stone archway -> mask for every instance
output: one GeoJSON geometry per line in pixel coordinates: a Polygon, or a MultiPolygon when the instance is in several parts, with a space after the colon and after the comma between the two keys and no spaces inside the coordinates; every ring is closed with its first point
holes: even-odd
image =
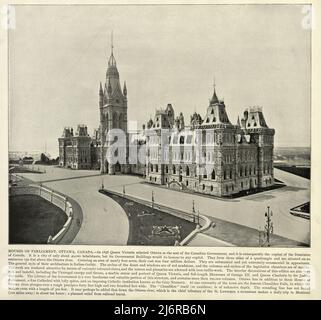
{"type": "Polygon", "coordinates": [[[115,173],[120,173],[121,171],[121,166],[117,160],[117,163],[115,165],[115,173]]]}
{"type": "Polygon", "coordinates": [[[182,188],[182,184],[180,182],[176,181],[170,181],[167,185],[167,187],[172,189],[181,190],[182,188]]]}

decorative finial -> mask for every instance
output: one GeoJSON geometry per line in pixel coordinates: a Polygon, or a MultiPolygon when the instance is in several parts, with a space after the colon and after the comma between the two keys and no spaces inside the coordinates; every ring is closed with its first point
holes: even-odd
{"type": "Polygon", "coordinates": [[[111,53],[113,56],[113,50],[114,46],[113,45],[113,29],[111,32],[111,53]]]}
{"type": "Polygon", "coordinates": [[[216,94],[216,85],[215,80],[215,76],[214,74],[213,81],[213,86],[214,90],[212,98],[210,101],[210,105],[211,104],[219,103],[219,101],[216,94]]]}

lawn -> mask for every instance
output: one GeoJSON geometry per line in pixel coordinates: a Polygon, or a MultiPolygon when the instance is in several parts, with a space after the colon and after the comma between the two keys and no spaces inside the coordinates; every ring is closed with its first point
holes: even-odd
{"type": "Polygon", "coordinates": [[[49,236],[57,234],[67,220],[66,214],[59,208],[37,195],[17,195],[9,197],[9,244],[46,244],[49,236]]]}
{"type": "Polygon", "coordinates": [[[173,246],[176,240],[181,241],[196,228],[196,224],[172,215],[127,199],[104,190],[100,192],[116,201],[125,211],[129,220],[129,236],[127,244],[130,245],[143,245],[166,246],[173,246]]]}

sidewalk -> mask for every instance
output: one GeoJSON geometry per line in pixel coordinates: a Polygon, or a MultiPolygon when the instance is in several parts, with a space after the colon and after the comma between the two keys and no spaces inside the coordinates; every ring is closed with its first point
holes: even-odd
{"type": "MultiPolygon", "coordinates": [[[[234,223],[222,220],[217,218],[209,217],[215,224],[214,228],[210,228],[204,232],[204,234],[234,245],[241,247],[259,247],[259,234],[258,230],[234,223]]],[[[276,235],[272,234],[270,237],[270,241],[271,247],[276,246],[291,246],[295,247],[300,246],[306,246],[305,244],[289,239],[276,235]]],[[[195,245],[196,241],[200,246],[200,239],[193,239],[189,245],[191,246],[195,245]]],[[[202,244],[203,246],[207,246],[206,239],[203,239],[202,244]]]]}

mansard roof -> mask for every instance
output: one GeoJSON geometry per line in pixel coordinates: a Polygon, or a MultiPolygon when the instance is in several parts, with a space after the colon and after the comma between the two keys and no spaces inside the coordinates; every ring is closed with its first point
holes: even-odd
{"type": "Polygon", "coordinates": [[[208,125],[225,124],[229,125],[231,124],[228,117],[225,107],[224,101],[218,99],[214,86],[214,91],[213,96],[207,109],[207,112],[202,123],[202,125],[208,125]]]}
{"type": "Polygon", "coordinates": [[[255,128],[268,128],[261,107],[250,107],[245,110],[244,114],[244,118],[241,120],[242,128],[246,129],[255,128]]]}

